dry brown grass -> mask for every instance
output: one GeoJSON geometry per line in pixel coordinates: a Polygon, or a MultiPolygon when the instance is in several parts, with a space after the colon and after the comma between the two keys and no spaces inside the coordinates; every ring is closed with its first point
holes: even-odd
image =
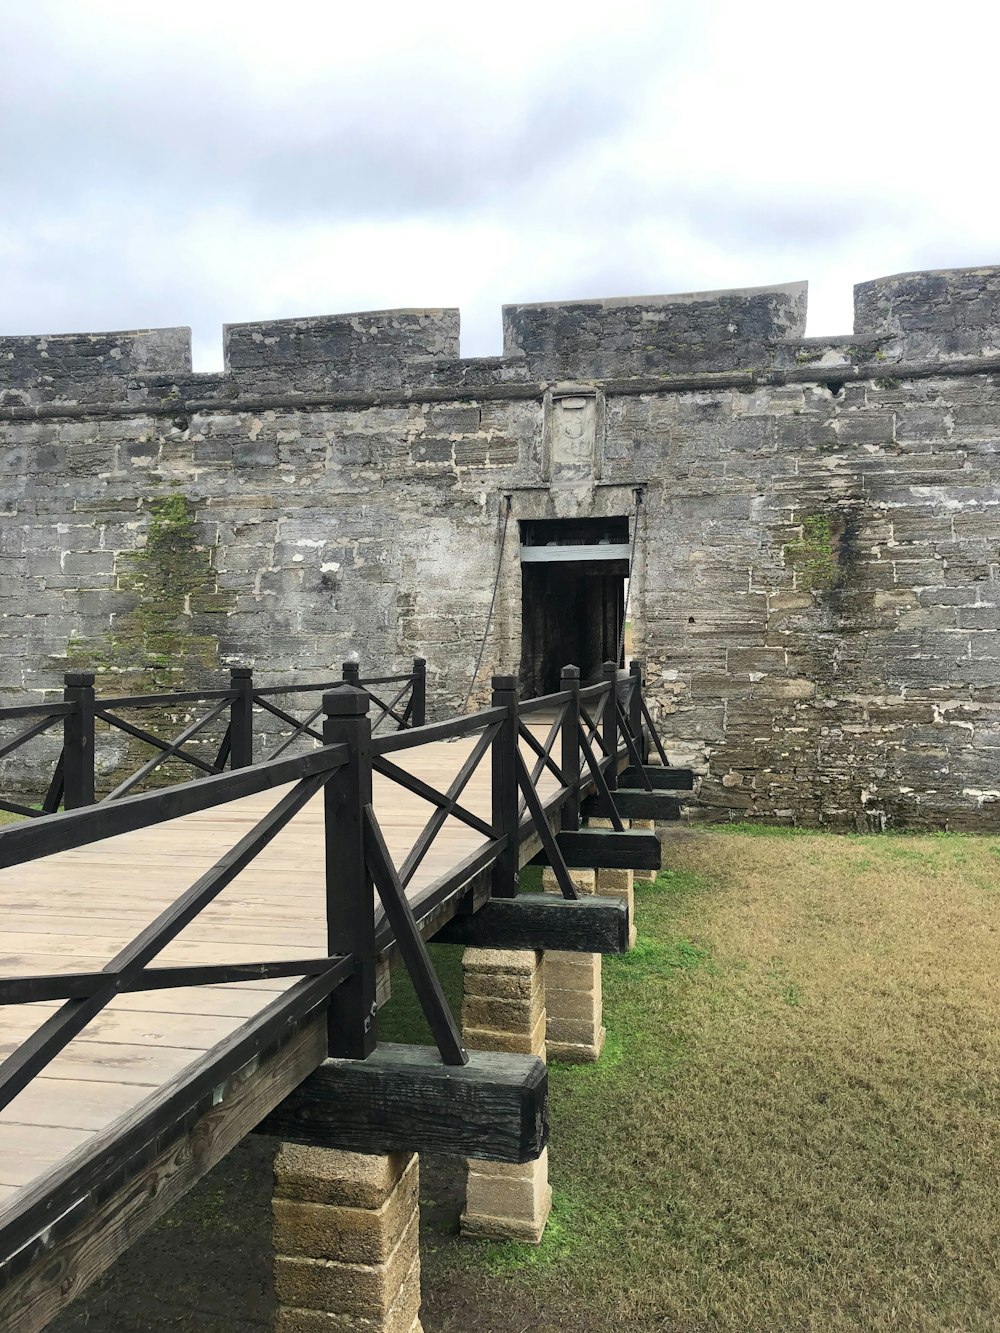
{"type": "Polygon", "coordinates": [[[761,1326],[817,1328],[1000,1328],[996,1238],[1000,1209],[997,1071],[1000,1058],[1000,844],[982,839],[898,839],[766,838],[731,835],[692,838],[680,853],[687,870],[724,879],[705,924],[718,973],[695,975],[685,1013],[694,1048],[674,1105],[684,1121],[674,1141],[680,1195],[702,1212],[713,1255],[705,1317],[715,1302],[720,1325],[738,1327],[752,1315],[761,1326]]]}
{"type": "Polygon", "coordinates": [[[637,914],[644,947],[633,960],[605,961],[610,1060],[590,1071],[552,1069],[552,1177],[558,1201],[553,1232],[536,1256],[503,1246],[489,1252],[482,1296],[494,1313],[483,1328],[507,1330],[502,1312],[518,1290],[518,1329],[838,1330],[999,1330],[1000,1114],[1000,838],[776,836],[682,831],[667,846],[672,872],[640,894],[637,914]]]}

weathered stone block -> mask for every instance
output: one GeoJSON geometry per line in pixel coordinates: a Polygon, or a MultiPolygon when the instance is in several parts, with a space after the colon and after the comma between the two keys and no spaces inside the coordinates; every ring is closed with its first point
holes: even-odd
{"type": "Polygon", "coordinates": [[[467,971],[465,993],[467,997],[494,997],[505,1000],[530,1001],[542,984],[540,971],[536,969],[529,973],[511,973],[467,971]]]}
{"type": "Polygon", "coordinates": [[[543,985],[537,985],[529,999],[522,1000],[467,994],[462,1005],[462,1021],[464,1028],[475,1029],[531,1031],[545,1010],[545,993],[543,985]]]}
{"type": "Polygon", "coordinates": [[[551,1189],[548,1183],[547,1154],[546,1149],[535,1162],[516,1166],[501,1163],[477,1162],[470,1167],[467,1183],[467,1203],[461,1219],[462,1234],[470,1238],[503,1240],[512,1239],[535,1244],[540,1242],[551,1208],[551,1189]]]}
{"type": "Polygon", "coordinates": [[[350,1314],[385,1318],[395,1303],[402,1284],[418,1258],[418,1221],[415,1213],[386,1261],[374,1264],[362,1264],[279,1255],[275,1259],[275,1294],[283,1306],[320,1310],[335,1314],[350,1314]]]}
{"type": "Polygon", "coordinates": [[[275,1316],[275,1333],[422,1333],[419,1312],[421,1298],[419,1258],[414,1261],[401,1283],[396,1299],[385,1314],[373,1315],[279,1306],[275,1316]]]}
{"type": "Polygon", "coordinates": [[[336,1206],[275,1197],[273,1201],[274,1242],[276,1253],[287,1255],[365,1264],[385,1262],[409,1223],[418,1205],[419,1165],[414,1154],[403,1174],[379,1208],[336,1206]]]}
{"type": "Polygon", "coordinates": [[[283,1143],[276,1156],[274,1166],[276,1198],[338,1206],[372,1209],[380,1209],[414,1160],[413,1154],[401,1153],[374,1155],[283,1143]]]}
{"type": "Polygon", "coordinates": [[[468,948],[463,952],[463,968],[466,973],[475,973],[479,972],[534,976],[539,966],[541,957],[540,951],[503,950],[468,948]]]}
{"type": "MultiPolygon", "coordinates": [[[[596,891],[596,870],[584,868],[570,868],[568,872],[570,880],[579,894],[593,895],[596,891]]],[[[561,894],[561,890],[552,867],[543,867],[542,884],[543,891],[561,894]]]]}
{"type": "Polygon", "coordinates": [[[592,990],[600,986],[602,971],[602,958],[600,954],[574,953],[559,951],[548,951],[545,955],[545,978],[546,996],[551,988],[573,990],[592,990]]]}
{"type": "Polygon", "coordinates": [[[503,1052],[514,1054],[537,1055],[540,1059],[545,1059],[545,1016],[544,1010],[532,1029],[525,1031],[505,1031],[500,1029],[463,1027],[463,1035],[466,1045],[473,1049],[503,1052]]]}

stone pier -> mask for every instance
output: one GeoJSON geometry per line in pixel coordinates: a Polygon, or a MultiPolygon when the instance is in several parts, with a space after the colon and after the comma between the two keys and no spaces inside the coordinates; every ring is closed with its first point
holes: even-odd
{"type": "MultiPolygon", "coordinates": [[[[656,880],[658,871],[653,870],[642,870],[633,872],[633,881],[640,881],[653,882],[656,880]]],[[[630,822],[631,828],[651,832],[655,832],[655,821],[649,820],[632,819],[630,822]]]]}
{"type": "Polygon", "coordinates": [[[276,1158],[273,1215],[277,1309],[275,1329],[279,1333],[420,1333],[419,1209],[418,1204],[419,1168],[416,1154],[371,1155],[283,1143],[276,1158]]]}
{"type": "MultiPolygon", "coordinates": [[[[468,1048],[533,1055],[546,1059],[546,995],[541,952],[468,948],[463,954],[464,992],[462,1015],[463,1038],[468,1048]]],[[[537,1244],[541,1239],[551,1207],[551,1190],[548,1183],[546,1150],[537,1160],[522,1165],[475,1160],[469,1161],[466,1206],[460,1221],[463,1236],[487,1239],[513,1239],[537,1244]]]]}
{"type": "MultiPolygon", "coordinates": [[[[634,884],[635,873],[632,869],[603,868],[596,871],[596,886],[595,891],[599,896],[623,897],[627,900],[629,919],[629,948],[633,947],[636,939],[634,884]]],[[[631,827],[636,827],[634,821],[631,827]]]]}
{"type": "MultiPolygon", "coordinates": [[[[546,1029],[546,1048],[548,1057],[572,1063],[593,1063],[598,1061],[607,1035],[603,1025],[602,978],[602,959],[600,954],[565,951],[546,951],[544,964],[547,1020],[546,1029]]],[[[579,894],[597,893],[598,872],[592,869],[571,869],[568,873],[579,894]]],[[[556,893],[560,891],[554,872],[546,866],[542,878],[543,890],[556,893]]]]}

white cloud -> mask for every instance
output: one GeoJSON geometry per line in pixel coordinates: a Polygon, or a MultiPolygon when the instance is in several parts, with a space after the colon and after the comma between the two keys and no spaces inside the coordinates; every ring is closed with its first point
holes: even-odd
{"type": "Polygon", "coordinates": [[[133,0],[39,0],[10,10],[0,61],[0,168],[5,205],[0,216],[0,333],[191,323],[200,368],[220,364],[222,322],[401,305],[460,305],[465,354],[498,352],[502,302],[691,290],[809,279],[811,332],[849,332],[853,282],[902,269],[1000,261],[997,188],[992,173],[993,63],[1000,15],[960,1],[943,13],[893,1],[829,7],[711,0],[706,3],[508,3],[501,11],[457,2],[359,7],[295,0],[284,3],[176,0],[169,6],[136,6],[133,0]]]}

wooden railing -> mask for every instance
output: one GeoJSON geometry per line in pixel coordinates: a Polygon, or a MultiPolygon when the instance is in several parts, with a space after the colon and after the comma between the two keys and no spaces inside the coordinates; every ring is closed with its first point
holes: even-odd
{"type": "MultiPolygon", "coordinates": [[[[117,793],[117,798],[0,827],[0,871],[294,784],[220,859],[101,969],[0,978],[0,1006],[60,1001],[60,1006],[0,1064],[0,1110],[7,1105],[120,994],[289,977],[289,988],[155,1095],[128,1133],[173,1134],[182,1107],[209,1105],[220,1082],[278,1049],[316,1016],[323,1020],[328,1055],[363,1060],[376,1046],[376,970],[391,951],[402,957],[443,1063],[458,1066],[469,1059],[423,940],[458,913],[478,910],[488,898],[516,897],[524,843],[541,843],[565,898],[577,897],[553,828],[579,829],[581,799],[587,798],[620,827],[613,799],[618,771],[652,740],[638,666],[624,679],[611,663],[600,683],[581,689],[578,669],[565,668],[558,693],[520,703],[512,676],[494,676],[491,708],[466,716],[372,737],[371,696],[361,687],[339,681],[323,695],[318,746],[302,755],[274,758],[141,794],[117,793]],[[325,943],[318,957],[227,963],[221,941],[220,961],[192,966],[155,966],[158,955],[196,918],[307,804],[322,793],[324,803],[325,943]],[[434,810],[398,867],[389,852],[372,800],[375,775],[427,801],[434,810]],[[427,744],[450,740],[472,743],[445,791],[404,768],[401,756],[427,744]],[[448,867],[411,902],[406,891],[450,818],[482,835],[481,845],[443,859],[448,867]],[[489,814],[471,808],[462,795],[489,755],[492,776],[489,814]],[[533,728],[548,723],[542,739],[533,728]]],[[[23,1261],[44,1251],[50,1236],[120,1174],[131,1141],[103,1137],[91,1153],[75,1154],[41,1189],[29,1193],[0,1230],[0,1250],[23,1261]]],[[[19,714],[32,727],[87,715],[66,702],[19,714]]],[[[214,693],[208,712],[246,702],[248,691],[214,693]]],[[[54,865],[52,900],[58,902],[58,879],[67,869],[54,865]]],[[[170,746],[180,754],[191,725],[170,746]]],[[[391,699],[374,721],[394,716],[391,699]]],[[[118,844],[117,855],[128,856],[128,841],[118,844]]],[[[123,701],[104,700],[105,714],[123,701]]]]}
{"type": "Polygon", "coordinates": [[[340,680],[304,684],[256,686],[251,668],[232,668],[228,688],[104,697],[96,695],[93,672],[67,672],[62,701],[0,708],[0,725],[28,721],[28,725],[0,745],[0,761],[61,724],[61,747],[55,757],[46,757],[53,770],[44,795],[37,805],[0,793],[0,809],[30,818],[132,795],[168,761],[188,767],[196,775],[213,775],[279,757],[302,739],[321,744],[322,734],[314,725],[324,705],[302,706],[302,697],[320,697],[336,686],[391,687],[387,703],[374,694],[370,695],[380,710],[371,727],[394,723],[400,730],[423,725],[426,713],[426,661],[417,657],[410,673],[361,679],[357,662],[345,662],[340,680]],[[97,757],[99,726],[122,734],[152,749],[152,756],[106,792],[98,793],[97,757]],[[182,721],[182,728],[175,736],[159,736],[150,725],[176,723],[182,721]],[[273,719],[289,732],[275,742],[273,719]],[[212,725],[225,720],[221,735],[211,736],[212,725]],[[192,717],[195,704],[208,707],[192,717]],[[153,724],[141,724],[152,713],[153,724]]]}

